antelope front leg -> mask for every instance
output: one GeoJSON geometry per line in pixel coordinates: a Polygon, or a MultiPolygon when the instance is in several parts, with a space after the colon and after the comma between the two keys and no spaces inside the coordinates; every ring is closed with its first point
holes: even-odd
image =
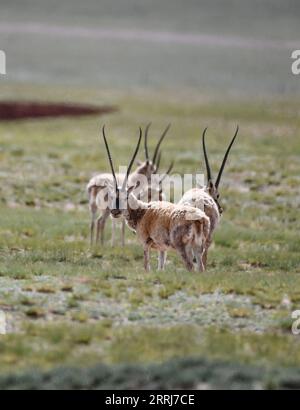
{"type": "Polygon", "coordinates": [[[115,227],[116,223],[114,218],[112,218],[111,223],[111,228],[112,232],[111,233],[111,246],[114,247],[115,243],[115,227]]]}
{"type": "Polygon", "coordinates": [[[164,268],[166,257],[166,252],[164,251],[159,251],[158,260],[158,270],[164,270],[164,268]]]}
{"type": "Polygon", "coordinates": [[[121,234],[121,246],[124,247],[125,245],[125,220],[126,219],[122,218],[121,234]]]}

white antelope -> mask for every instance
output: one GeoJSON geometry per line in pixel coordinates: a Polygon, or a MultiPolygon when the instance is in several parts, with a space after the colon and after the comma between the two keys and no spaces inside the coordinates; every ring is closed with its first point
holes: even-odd
{"type": "Polygon", "coordinates": [[[208,249],[212,242],[212,235],[214,231],[219,223],[223,210],[219,202],[220,195],[218,190],[221,178],[229,153],[238,133],[239,128],[238,125],[236,131],[227,149],[222,162],[216,181],[214,183],[209,163],[206,149],[205,138],[207,128],[203,131],[202,138],[202,143],[207,175],[207,186],[191,189],[185,193],[179,202],[182,205],[189,205],[203,210],[210,220],[210,231],[205,246],[203,258],[205,269],[207,264],[207,257],[208,249]]]}
{"type": "MultiPolygon", "coordinates": [[[[89,204],[89,208],[91,213],[90,240],[91,245],[93,244],[94,236],[94,229],[96,223],[96,243],[98,243],[101,237],[101,244],[104,245],[104,232],[106,221],[110,214],[110,212],[106,204],[107,200],[107,196],[103,195],[105,189],[107,189],[114,184],[113,176],[108,173],[101,173],[91,178],[87,186],[89,204]],[[97,217],[98,212],[101,214],[97,217]]],[[[130,183],[135,184],[137,180],[141,180],[140,176],[143,175],[147,177],[148,184],[152,175],[158,171],[161,155],[159,148],[170,127],[170,123],[166,128],[159,139],[155,148],[152,160],[149,158],[148,141],[148,133],[151,123],[146,126],[144,145],[145,153],[145,162],[138,161],[138,166],[134,172],[129,177],[130,183]]],[[[125,243],[125,221],[122,219],[121,236],[121,241],[123,247],[125,243]]],[[[125,174],[118,173],[116,176],[118,184],[122,184],[125,178],[125,174]]],[[[112,221],[112,236],[111,240],[112,246],[114,245],[115,231],[115,224],[113,219],[112,221]]],[[[103,135],[105,132],[105,128],[103,125],[102,131],[103,135]]],[[[140,187],[141,191],[144,187],[140,187]]]]}
{"type": "Polygon", "coordinates": [[[150,271],[150,249],[153,248],[159,251],[158,269],[163,269],[165,264],[166,256],[167,249],[175,249],[182,259],[186,267],[189,271],[193,271],[193,254],[196,256],[198,271],[204,271],[203,254],[207,238],[210,230],[210,221],[203,211],[194,207],[182,205],[174,204],[164,201],[159,201],[145,202],[137,199],[133,192],[135,186],[130,184],[129,176],[131,168],[137,154],[141,140],[141,129],[137,146],[128,167],[126,176],[121,187],[118,183],[105,134],[103,136],[112,173],[114,180],[114,190],[109,190],[110,202],[110,212],[114,218],[124,217],[128,226],[135,232],[144,249],[144,267],[146,271],[150,271]]]}

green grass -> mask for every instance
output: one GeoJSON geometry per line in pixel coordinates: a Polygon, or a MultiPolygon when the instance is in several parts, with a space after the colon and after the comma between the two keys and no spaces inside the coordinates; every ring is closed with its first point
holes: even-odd
{"type": "MultiPolygon", "coordinates": [[[[100,361],[107,363],[130,363],[160,362],[176,357],[197,356],[246,364],[264,363],[267,367],[300,365],[299,338],[291,334],[291,311],[300,307],[299,211],[300,203],[299,172],[300,137],[299,100],[228,101],[182,92],[180,96],[172,93],[136,91],[130,93],[112,90],[96,91],[86,89],[68,90],[68,100],[113,104],[119,107],[118,113],[101,118],[96,117],[9,122],[0,122],[0,219],[0,307],[7,315],[9,334],[0,337],[0,369],[4,374],[13,368],[17,371],[37,366],[47,370],[62,364],[85,367],[100,361]],[[225,209],[221,224],[214,237],[214,245],[210,251],[208,271],[203,274],[186,272],[177,256],[170,252],[166,272],[144,273],[142,249],[133,234],[126,230],[127,244],[123,250],[120,246],[90,249],[88,244],[89,218],[85,185],[94,172],[109,169],[99,134],[100,125],[105,121],[113,155],[121,165],[127,162],[137,135],[137,127],[150,121],[154,122],[150,136],[152,147],[167,122],[173,125],[163,145],[163,167],[167,167],[172,159],[176,160],[175,170],[180,173],[204,171],[200,150],[200,135],[204,126],[209,125],[208,145],[213,169],[216,174],[225,147],[237,123],[240,127],[240,134],[231,155],[221,188],[222,203],[225,209]]],[[[19,98],[52,100],[64,98],[66,91],[55,88],[22,86],[18,88],[19,98]]],[[[16,87],[1,86],[3,97],[16,97],[16,87]]],[[[153,251],[152,266],[156,265],[156,256],[153,251]]],[[[105,237],[110,238],[109,225],[105,237]]]]}

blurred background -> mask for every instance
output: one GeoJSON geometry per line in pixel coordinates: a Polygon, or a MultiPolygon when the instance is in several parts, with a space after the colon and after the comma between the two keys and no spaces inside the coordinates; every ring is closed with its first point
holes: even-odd
{"type": "Polygon", "coordinates": [[[300,3],[296,0],[102,0],[54,0],[50,1],[30,0],[2,0],[0,19],[0,48],[7,52],[7,76],[1,82],[20,82],[83,85],[120,88],[136,87],[193,88],[202,92],[256,95],[297,95],[300,90],[300,79],[291,74],[291,51],[299,46],[300,3]]]}

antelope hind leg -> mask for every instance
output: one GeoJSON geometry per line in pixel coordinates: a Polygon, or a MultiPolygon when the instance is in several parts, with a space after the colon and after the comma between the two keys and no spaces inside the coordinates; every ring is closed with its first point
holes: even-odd
{"type": "Polygon", "coordinates": [[[144,267],[147,272],[150,271],[150,250],[149,246],[145,246],[147,247],[144,247],[144,267]]]}
{"type": "Polygon", "coordinates": [[[90,226],[90,246],[93,246],[94,234],[94,230],[96,219],[93,214],[90,226]]]}
{"type": "Polygon", "coordinates": [[[210,236],[209,239],[208,237],[204,246],[204,250],[202,259],[203,261],[204,267],[206,270],[207,266],[207,260],[208,250],[212,242],[212,240],[210,236]]]}
{"type": "Polygon", "coordinates": [[[190,254],[191,254],[190,250],[186,245],[182,244],[182,245],[177,247],[177,250],[181,257],[187,270],[189,271],[193,271],[194,266],[193,265],[193,261],[191,258],[190,254]]]}
{"type": "Polygon", "coordinates": [[[94,245],[93,244],[94,238],[94,231],[95,225],[97,218],[97,208],[93,203],[90,207],[91,215],[90,233],[90,246],[94,245]]]}
{"type": "Polygon", "coordinates": [[[166,259],[166,251],[159,251],[158,258],[158,270],[164,270],[165,263],[166,259]]]}
{"type": "Polygon", "coordinates": [[[203,260],[205,251],[203,251],[203,247],[199,246],[193,248],[194,250],[194,254],[196,258],[197,266],[197,268],[199,272],[203,272],[205,269],[205,265],[203,260]]]}
{"type": "Polygon", "coordinates": [[[103,213],[97,220],[97,226],[96,239],[96,243],[99,243],[99,237],[101,233],[101,245],[105,244],[104,243],[104,234],[105,224],[108,217],[110,213],[109,209],[105,209],[103,213]]]}

